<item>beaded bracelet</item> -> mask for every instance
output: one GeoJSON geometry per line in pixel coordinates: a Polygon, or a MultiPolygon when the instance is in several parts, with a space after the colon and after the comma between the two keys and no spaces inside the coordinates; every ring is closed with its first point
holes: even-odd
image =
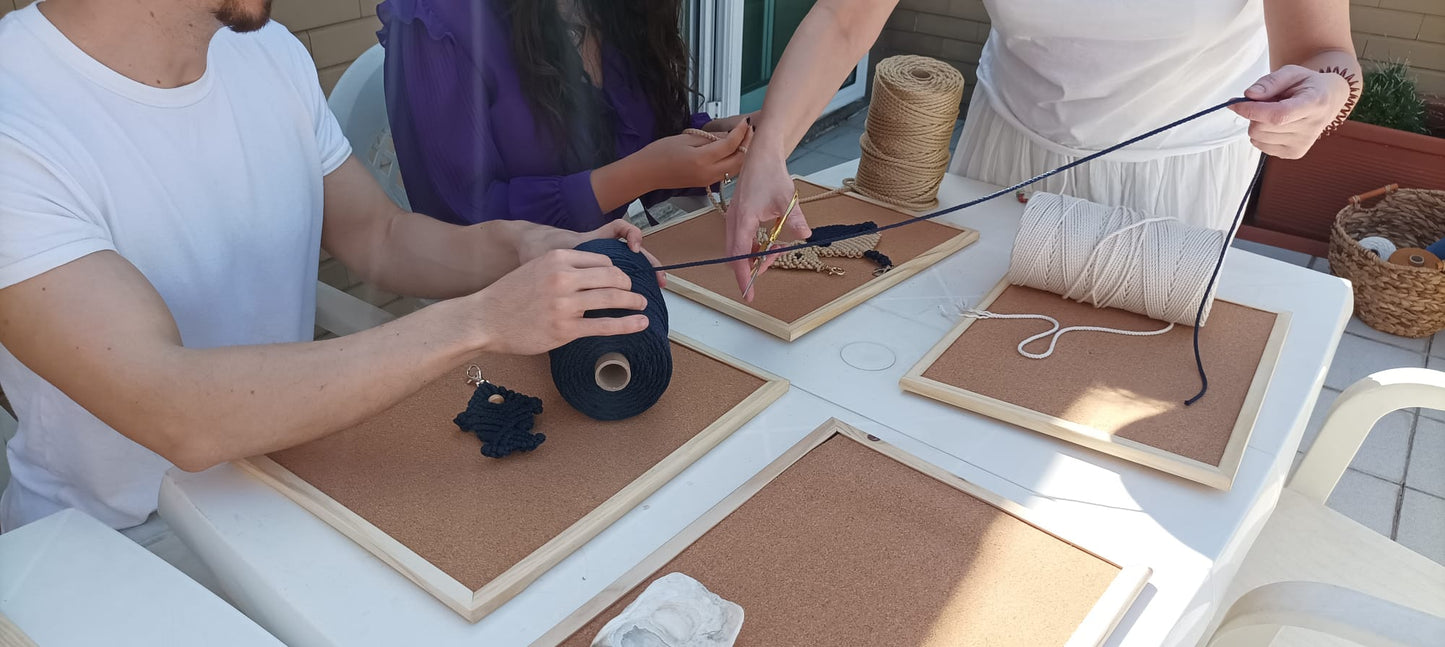
{"type": "Polygon", "coordinates": [[[1327,136],[1339,128],[1348,118],[1360,95],[1360,89],[1355,74],[1344,68],[1336,66],[1320,69],[1319,73],[1330,74],[1336,74],[1345,79],[1350,89],[1350,94],[1336,118],[1320,133],[1319,137],[1327,136]]]}

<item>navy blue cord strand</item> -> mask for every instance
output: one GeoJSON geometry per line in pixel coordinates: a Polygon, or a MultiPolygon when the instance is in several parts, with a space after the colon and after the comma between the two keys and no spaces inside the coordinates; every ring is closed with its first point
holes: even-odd
{"type": "MultiPolygon", "coordinates": [[[[1236,104],[1253,101],[1244,97],[1235,97],[1114,145],[1100,150],[1028,179],[978,198],[911,219],[863,231],[854,231],[827,237],[816,234],[803,243],[775,249],[713,259],[681,263],[654,268],[658,272],[662,272],[764,257],[816,246],[825,246],[839,241],[896,228],[935,218],[975,206],[1002,196],[1014,193],[1020,189],[1177,127],[1236,104]]],[[[1201,382],[1201,390],[1184,404],[1191,405],[1201,399],[1207,391],[1208,384],[1199,347],[1199,331],[1205,306],[1210,299],[1226,253],[1241,222],[1246,205],[1260,177],[1263,167],[1263,157],[1241,203],[1228,237],[1217,261],[1198,311],[1193,336],[1194,354],[1201,382]]]]}
{"type": "MultiPolygon", "coordinates": [[[[565,400],[579,411],[595,419],[604,421],[626,419],[644,412],[659,400],[669,385],[673,366],[668,331],[668,315],[656,272],[644,254],[631,251],[625,242],[611,239],[586,241],[575,249],[605,255],[632,280],[632,291],[644,295],[648,304],[642,312],[648,318],[648,328],[640,332],[624,335],[580,338],[549,353],[553,383],[565,400]],[[630,380],[620,391],[608,391],[596,383],[596,367],[598,360],[609,353],[617,353],[626,358],[630,366],[630,380]]],[[[585,313],[587,318],[632,316],[640,313],[632,310],[596,310],[585,313]]]]}
{"type": "Polygon", "coordinates": [[[1199,400],[1206,394],[1208,387],[1208,379],[1203,365],[1200,347],[1200,331],[1205,307],[1213,295],[1213,289],[1222,268],[1225,256],[1243,219],[1243,215],[1249,200],[1261,177],[1265,159],[1261,156],[1255,172],[1238,208],[1229,233],[1225,240],[1201,301],[1196,316],[1193,333],[1193,348],[1201,386],[1198,393],[1183,403],[1188,407],[1199,400]]]}
{"type": "Polygon", "coordinates": [[[654,268],[654,271],[662,272],[771,256],[810,247],[821,246],[871,233],[884,231],[935,218],[974,206],[1008,194],[1131,145],[1233,105],[1252,100],[1238,96],[1112,146],[1102,149],[1044,173],[976,199],[924,215],[863,232],[813,240],[781,248],[719,258],[673,264],[654,268]]]}

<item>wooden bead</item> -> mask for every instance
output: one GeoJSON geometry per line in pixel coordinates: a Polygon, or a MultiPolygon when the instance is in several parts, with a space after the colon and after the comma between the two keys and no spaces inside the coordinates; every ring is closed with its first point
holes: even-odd
{"type": "Polygon", "coordinates": [[[495,404],[501,404],[505,402],[505,398],[500,394],[493,394],[488,398],[488,402],[495,404]]]}

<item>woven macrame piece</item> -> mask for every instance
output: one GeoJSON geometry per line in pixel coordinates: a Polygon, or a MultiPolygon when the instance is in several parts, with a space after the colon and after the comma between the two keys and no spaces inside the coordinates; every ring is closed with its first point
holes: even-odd
{"type": "MultiPolygon", "coordinates": [[[[881,233],[874,233],[834,242],[826,246],[809,247],[788,252],[777,256],[770,267],[782,269],[804,270],[825,273],[835,276],[842,276],[846,271],[842,268],[826,264],[822,258],[863,258],[865,253],[876,248],[881,239],[881,233]]],[[[758,245],[767,244],[767,232],[758,230],[758,245]]],[[[789,247],[802,243],[796,242],[782,243],[781,247],[789,247]]]]}

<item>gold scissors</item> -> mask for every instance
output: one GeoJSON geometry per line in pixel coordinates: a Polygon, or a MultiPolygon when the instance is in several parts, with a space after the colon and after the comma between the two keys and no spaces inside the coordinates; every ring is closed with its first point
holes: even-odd
{"type": "MultiPolygon", "coordinates": [[[[786,212],[777,221],[768,238],[766,244],[761,251],[765,253],[772,249],[780,233],[792,211],[796,208],[799,201],[799,194],[795,191],[786,212]]],[[[750,279],[743,292],[746,297],[761,272],[763,257],[754,260],[750,279]]]]}

